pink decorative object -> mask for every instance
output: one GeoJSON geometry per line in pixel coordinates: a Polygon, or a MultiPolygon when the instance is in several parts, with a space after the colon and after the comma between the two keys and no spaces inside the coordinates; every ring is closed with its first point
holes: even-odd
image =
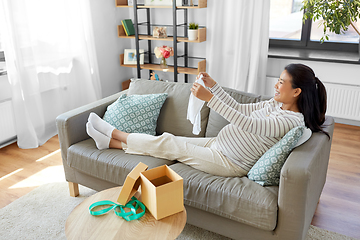
{"type": "Polygon", "coordinates": [[[161,62],[160,64],[162,68],[167,68],[166,58],[170,58],[169,57],[174,55],[174,51],[172,47],[170,47],[163,45],[165,46],[159,47],[155,47],[154,52],[156,57],[158,58],[162,58],[161,62]]]}

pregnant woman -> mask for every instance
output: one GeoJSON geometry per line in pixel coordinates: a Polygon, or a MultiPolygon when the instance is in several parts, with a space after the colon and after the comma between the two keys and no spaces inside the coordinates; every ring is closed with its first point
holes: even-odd
{"type": "Polygon", "coordinates": [[[275,86],[275,96],[270,100],[252,104],[240,104],[229,95],[206,73],[202,73],[206,88],[195,82],[190,90],[195,97],[207,102],[207,106],[218,113],[230,122],[213,138],[192,138],[176,136],[166,132],[159,136],[155,136],[138,133],[127,133],[118,130],[95,114],[91,113],[86,127],[88,133],[95,141],[99,149],[113,148],[122,149],[129,154],[149,155],[170,160],[176,160],[205,172],[221,176],[245,176],[260,157],[283,137],[288,131],[297,126],[306,126],[314,132],[325,132],[320,128],[325,119],[326,105],[326,89],[310,67],[300,64],[291,64],[286,66],[275,86]]]}

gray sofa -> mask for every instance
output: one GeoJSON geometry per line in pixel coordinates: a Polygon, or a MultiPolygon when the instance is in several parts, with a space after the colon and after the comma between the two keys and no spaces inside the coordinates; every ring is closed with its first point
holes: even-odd
{"type": "MultiPolygon", "coordinates": [[[[193,136],[191,123],[186,119],[187,105],[192,83],[173,83],[136,79],[131,82],[129,89],[60,115],[56,119],[63,163],[66,179],[69,183],[71,195],[76,196],[78,192],[78,183],[98,191],[117,186],[122,185],[127,175],[139,162],[143,162],[151,168],[166,164],[184,178],[184,201],[187,212],[187,223],[221,234],[234,239],[305,239],[309,227],[325,182],[331,145],[331,139],[320,133],[314,133],[308,141],[293,150],[282,169],[280,182],[279,186],[263,187],[245,177],[221,177],[208,174],[178,162],[145,156],[125,154],[124,151],[114,149],[98,150],[94,142],[86,133],[85,125],[91,111],[103,116],[108,105],[115,101],[119,96],[125,93],[129,95],[167,92],[168,96],[161,110],[157,125],[157,134],[164,132],[169,132],[175,135],[186,136],[193,136]]],[[[204,105],[201,111],[202,117],[202,129],[198,137],[211,137],[216,136],[220,129],[225,126],[228,122],[215,112],[204,105]]],[[[224,88],[233,98],[242,103],[249,103],[261,101],[268,98],[224,88]]],[[[333,117],[327,116],[323,127],[332,137],[334,125],[333,117]]]]}

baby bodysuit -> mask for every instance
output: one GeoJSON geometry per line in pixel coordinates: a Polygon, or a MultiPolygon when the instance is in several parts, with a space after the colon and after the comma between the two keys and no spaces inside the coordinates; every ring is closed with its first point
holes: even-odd
{"type": "MultiPolygon", "coordinates": [[[[197,135],[200,133],[201,129],[201,112],[200,112],[205,102],[205,101],[199,99],[192,94],[190,94],[187,113],[187,118],[193,125],[193,129],[192,133],[196,135],[197,135]]],[[[202,79],[203,76],[201,75],[199,79],[195,81],[205,87],[205,85],[202,79]]]]}

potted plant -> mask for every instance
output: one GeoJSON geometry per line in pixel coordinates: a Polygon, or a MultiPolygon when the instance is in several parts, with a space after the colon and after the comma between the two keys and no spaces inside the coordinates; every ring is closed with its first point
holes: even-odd
{"type": "MultiPolygon", "coordinates": [[[[354,23],[355,22],[360,19],[360,2],[351,0],[338,0],[334,1],[322,0],[303,0],[303,5],[302,10],[306,10],[303,17],[304,22],[307,19],[311,19],[315,21],[321,18],[324,20],[320,23],[324,28],[324,34],[320,40],[322,44],[325,40],[329,40],[329,35],[327,34],[327,30],[336,34],[340,34],[348,30],[350,24],[358,34],[360,40],[360,32],[354,23]]],[[[359,55],[360,53],[360,41],[359,43],[359,55]]]]}
{"type": "Polygon", "coordinates": [[[193,41],[197,40],[198,35],[198,31],[199,25],[193,22],[191,23],[189,23],[188,36],[189,41],[193,41]]]}

